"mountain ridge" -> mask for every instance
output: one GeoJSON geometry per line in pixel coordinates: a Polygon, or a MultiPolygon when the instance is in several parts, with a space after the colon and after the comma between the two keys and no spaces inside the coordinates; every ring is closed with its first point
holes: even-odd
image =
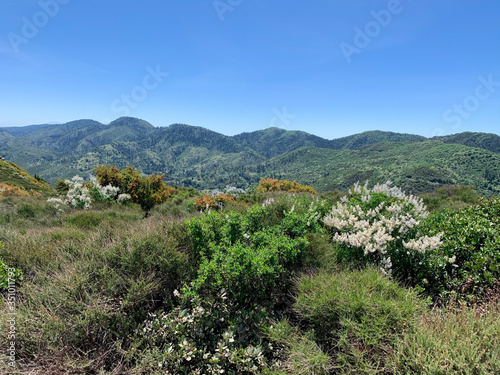
{"type": "Polygon", "coordinates": [[[68,178],[75,174],[89,174],[98,164],[114,164],[120,167],[134,165],[144,172],[164,174],[167,183],[204,188],[223,187],[227,184],[246,186],[256,183],[261,177],[280,177],[288,179],[300,179],[322,189],[343,188],[346,181],[371,179],[375,182],[391,176],[413,192],[422,192],[446,183],[468,183],[476,185],[485,195],[497,194],[500,184],[500,137],[494,134],[465,132],[453,135],[428,138],[418,135],[374,130],[330,140],[301,131],[271,128],[229,136],[202,127],[183,124],[174,124],[164,127],[155,127],[147,121],[130,117],[121,117],[106,125],[93,120],[77,120],[64,124],[35,126],[23,132],[12,127],[0,128],[0,155],[15,162],[31,173],[35,173],[53,183],[59,178],[68,178]],[[449,152],[462,156],[462,164],[475,166],[469,172],[473,177],[460,176],[460,163],[454,162],[452,169],[446,165],[453,159],[449,152]],[[435,150],[435,162],[430,155],[429,148],[435,150]],[[484,165],[477,164],[476,160],[484,160],[484,165]],[[399,179],[398,173],[407,177],[399,179]],[[449,155],[447,160],[440,155],[449,155]],[[394,158],[401,161],[393,164],[394,158]]]}

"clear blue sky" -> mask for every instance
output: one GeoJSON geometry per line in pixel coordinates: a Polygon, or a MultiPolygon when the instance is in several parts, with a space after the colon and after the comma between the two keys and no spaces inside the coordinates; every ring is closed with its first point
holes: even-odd
{"type": "Polygon", "coordinates": [[[291,130],[303,130],[330,139],[374,129],[431,136],[469,131],[500,133],[500,2],[496,0],[386,0],[382,1],[326,0],[118,0],[46,0],[36,1],[2,0],[0,4],[0,126],[15,126],[89,118],[104,122],[126,115],[142,118],[157,126],[181,123],[205,127],[229,135],[276,126],[291,130]]]}

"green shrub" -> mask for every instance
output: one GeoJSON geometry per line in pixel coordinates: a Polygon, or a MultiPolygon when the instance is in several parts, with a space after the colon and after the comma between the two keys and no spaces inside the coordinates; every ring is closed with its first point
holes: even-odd
{"type": "Polygon", "coordinates": [[[268,208],[260,206],[255,206],[244,213],[232,212],[226,213],[209,212],[200,217],[189,220],[187,224],[188,232],[191,239],[191,257],[201,265],[193,289],[198,293],[224,288],[235,297],[236,302],[245,304],[249,297],[258,299],[263,295],[267,295],[278,280],[302,260],[308,242],[303,236],[308,228],[306,220],[295,215],[285,213],[285,219],[278,225],[266,228],[264,224],[268,208]]]}
{"type": "Polygon", "coordinates": [[[291,239],[282,235],[270,233],[256,233],[250,237],[246,243],[236,242],[230,246],[212,244],[210,251],[210,257],[203,257],[198,273],[198,277],[194,282],[192,291],[201,296],[213,295],[222,290],[226,291],[232,303],[240,307],[249,307],[256,303],[263,305],[272,295],[273,289],[285,275],[287,271],[287,266],[293,265],[299,258],[306,247],[307,241],[303,239],[291,239]]]}
{"type": "Polygon", "coordinates": [[[362,271],[345,271],[333,274],[323,273],[313,276],[304,276],[299,279],[295,308],[301,317],[306,320],[314,330],[318,343],[326,349],[334,352],[336,367],[344,373],[368,373],[387,364],[387,353],[390,353],[398,337],[412,324],[419,307],[424,304],[417,298],[415,293],[400,287],[386,276],[372,269],[366,269],[362,271]]]}
{"type": "Polygon", "coordinates": [[[446,299],[450,297],[474,299],[486,292],[500,282],[500,198],[495,198],[488,200],[482,200],[479,205],[464,208],[457,210],[444,210],[434,214],[426,220],[423,231],[428,234],[443,233],[441,247],[432,252],[428,272],[422,275],[418,284],[434,296],[446,299]]]}

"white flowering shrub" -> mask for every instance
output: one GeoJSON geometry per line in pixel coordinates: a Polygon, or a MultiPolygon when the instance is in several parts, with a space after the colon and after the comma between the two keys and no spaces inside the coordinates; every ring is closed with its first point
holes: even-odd
{"type": "Polygon", "coordinates": [[[338,255],[340,259],[357,264],[375,264],[388,274],[392,273],[399,278],[408,281],[413,281],[421,274],[425,273],[430,252],[438,248],[441,244],[441,233],[431,236],[425,236],[420,233],[419,225],[429,214],[421,199],[412,195],[407,195],[388,182],[384,184],[377,184],[372,189],[356,184],[350,189],[349,195],[342,198],[323,219],[325,226],[331,229],[333,241],[338,244],[338,255]]]}
{"type": "Polygon", "coordinates": [[[90,185],[91,195],[94,201],[98,202],[113,203],[115,202],[118,196],[119,191],[119,187],[113,186],[109,184],[105,186],[100,185],[95,176],[91,177],[90,185]]]}
{"type": "Polygon", "coordinates": [[[129,201],[131,201],[132,198],[131,197],[129,194],[123,193],[125,194],[119,194],[116,200],[118,203],[123,204],[129,201]]]}
{"type": "Polygon", "coordinates": [[[91,199],[91,193],[88,187],[85,186],[83,178],[77,175],[70,180],[65,181],[69,187],[69,191],[67,193],[67,197],[66,204],[67,204],[75,208],[86,209],[90,209],[91,199]]]}
{"type": "Polygon", "coordinates": [[[52,197],[54,198],[49,198],[47,201],[47,203],[51,204],[56,210],[56,211],[61,212],[63,211],[63,207],[66,205],[66,201],[60,198],[52,197]]]}
{"type": "Polygon", "coordinates": [[[82,177],[76,175],[70,180],[65,180],[64,182],[69,188],[65,199],[57,198],[50,198],[46,201],[53,205],[56,210],[61,211],[64,205],[80,209],[89,209],[92,202],[96,202],[115,203],[113,202],[124,203],[132,198],[129,194],[119,194],[119,188],[111,185],[104,186],[100,185],[95,176],[92,176],[89,183],[86,183],[82,177]]]}

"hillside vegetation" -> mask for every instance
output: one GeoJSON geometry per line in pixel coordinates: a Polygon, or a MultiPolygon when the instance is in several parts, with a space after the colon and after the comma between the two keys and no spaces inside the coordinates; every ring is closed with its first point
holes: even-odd
{"type": "Polygon", "coordinates": [[[74,176],[59,197],[32,196],[0,198],[0,333],[10,340],[0,340],[0,373],[33,375],[92,374],[242,374],[292,375],[329,374],[497,374],[500,370],[500,307],[499,303],[500,261],[500,199],[482,199],[469,187],[448,186],[425,196],[435,210],[430,214],[422,199],[404,193],[390,184],[352,185],[348,191],[321,193],[302,183],[265,178],[250,192],[234,187],[203,194],[188,188],[171,189],[152,207],[143,207],[143,199],[133,200],[135,194],[153,198],[159,192],[147,186],[154,185],[166,189],[158,176],[151,176],[151,184],[144,184],[133,168],[100,167],[90,183],[74,176]]]}
{"type": "Polygon", "coordinates": [[[42,179],[33,177],[26,171],[15,164],[7,161],[0,157],[0,197],[19,195],[39,195],[43,193],[53,193],[55,192],[51,186],[42,179]]]}
{"type": "Polygon", "coordinates": [[[155,127],[143,120],[123,116],[107,125],[91,120],[79,120],[60,125],[42,125],[23,128],[0,128],[0,153],[33,174],[41,176],[53,184],[60,178],[70,178],[76,174],[87,175],[99,164],[113,164],[122,169],[132,164],[145,174],[164,174],[166,184],[206,189],[222,188],[230,184],[246,187],[254,185],[264,176],[291,180],[299,179],[322,191],[345,188],[358,181],[383,182],[390,179],[409,192],[416,193],[430,192],[440,186],[448,184],[473,185],[484,197],[500,193],[500,137],[494,134],[464,133],[429,139],[421,136],[378,131],[371,131],[332,140],[328,140],[300,131],[290,131],[274,128],[231,136],[227,136],[199,127],[177,124],[166,127],[155,127]]]}

